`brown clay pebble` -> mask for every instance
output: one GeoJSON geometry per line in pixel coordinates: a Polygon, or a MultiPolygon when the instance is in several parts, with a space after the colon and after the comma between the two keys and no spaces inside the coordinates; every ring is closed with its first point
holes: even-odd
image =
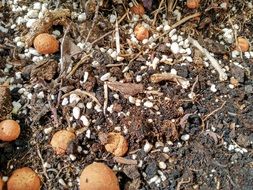
{"type": "Polygon", "coordinates": [[[74,140],[76,136],[75,135],[74,133],[66,130],[59,130],[61,131],[57,131],[53,136],[50,144],[51,144],[52,147],[56,153],[57,154],[63,154],[65,153],[69,143],[73,140],[74,140]]]}
{"type": "Polygon", "coordinates": [[[116,156],[124,156],[128,150],[128,144],[126,140],[120,133],[116,133],[112,132],[111,134],[110,132],[107,138],[107,144],[105,145],[105,149],[109,152],[115,155],[116,156]]]}
{"type": "Polygon", "coordinates": [[[144,15],[145,11],[144,7],[140,4],[136,4],[138,5],[133,5],[130,9],[131,12],[133,13],[141,16],[144,15]]]}
{"type": "Polygon", "coordinates": [[[248,40],[242,37],[238,37],[237,40],[238,44],[237,42],[236,48],[238,51],[245,52],[249,50],[249,44],[248,40]]]}
{"type": "Polygon", "coordinates": [[[200,5],[200,0],[187,0],[186,4],[188,8],[193,9],[195,9],[199,7],[200,5]]]}
{"type": "Polygon", "coordinates": [[[134,29],[134,33],[136,37],[137,40],[141,41],[145,39],[149,38],[149,30],[142,25],[143,24],[140,24],[136,25],[134,29]]]}
{"type": "Polygon", "coordinates": [[[51,35],[47,33],[43,33],[36,36],[36,37],[33,42],[35,48],[39,53],[44,54],[52,54],[58,51],[59,49],[59,43],[54,36],[51,35]]]}
{"type": "Polygon", "coordinates": [[[10,190],[39,190],[40,188],[40,179],[36,173],[31,169],[27,167],[26,167],[15,170],[14,172],[13,172],[7,183],[7,189],[10,190]]]}
{"type": "Polygon", "coordinates": [[[85,168],[82,172],[80,178],[80,190],[120,190],[118,181],[116,176],[112,170],[106,165],[102,163],[99,163],[95,162],[91,164],[85,167],[85,168]]]}
{"type": "Polygon", "coordinates": [[[4,183],[0,175],[0,190],[3,190],[4,183]]]}
{"type": "Polygon", "coordinates": [[[20,133],[20,127],[18,123],[16,121],[12,120],[5,120],[1,122],[0,123],[0,140],[5,141],[11,141],[15,140],[19,137],[20,133]]]}

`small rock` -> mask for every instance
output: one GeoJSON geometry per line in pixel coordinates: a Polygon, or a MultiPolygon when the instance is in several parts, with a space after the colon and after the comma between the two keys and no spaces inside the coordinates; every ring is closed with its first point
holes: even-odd
{"type": "Polygon", "coordinates": [[[147,141],[146,142],[143,149],[144,149],[144,152],[148,153],[152,148],[154,146],[147,141]]]}
{"type": "Polygon", "coordinates": [[[181,136],[181,140],[186,141],[188,141],[190,137],[190,135],[188,134],[183,135],[181,136]]]}
{"type": "Polygon", "coordinates": [[[78,107],[74,107],[72,111],[73,116],[75,119],[79,119],[80,115],[80,108],[78,107]]]}

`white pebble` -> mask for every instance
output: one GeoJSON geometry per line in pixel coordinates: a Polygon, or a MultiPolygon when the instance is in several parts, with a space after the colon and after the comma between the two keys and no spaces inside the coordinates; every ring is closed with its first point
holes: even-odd
{"type": "Polygon", "coordinates": [[[76,160],[76,156],[72,154],[69,155],[69,156],[72,161],[75,161],[76,160]]]}
{"type": "Polygon", "coordinates": [[[169,37],[171,37],[176,33],[176,29],[174,29],[169,32],[169,37]]]}
{"type": "Polygon", "coordinates": [[[82,115],[80,118],[80,119],[82,122],[84,126],[88,127],[90,124],[90,123],[86,116],[82,115]]]}
{"type": "Polygon", "coordinates": [[[50,134],[52,132],[53,128],[54,127],[47,127],[49,128],[45,128],[44,131],[45,134],[50,134]]]}
{"type": "Polygon", "coordinates": [[[164,25],[163,29],[165,32],[170,30],[171,27],[167,24],[165,25],[164,25]]]}
{"type": "Polygon", "coordinates": [[[166,166],[165,162],[159,162],[158,164],[160,169],[166,169],[167,166],[166,166]]]}
{"type": "Polygon", "coordinates": [[[65,97],[62,102],[63,107],[64,106],[68,104],[68,98],[65,97]]]}
{"type": "Polygon", "coordinates": [[[22,106],[19,102],[13,101],[12,103],[13,107],[12,112],[13,114],[17,114],[20,109],[22,106]]]}
{"type": "Polygon", "coordinates": [[[136,99],[134,97],[130,96],[129,95],[128,99],[130,103],[135,104],[136,103],[136,99]]]}
{"type": "Polygon", "coordinates": [[[174,42],[172,43],[170,48],[173,54],[175,54],[179,53],[179,48],[180,50],[178,43],[176,42],[174,42]]]}
{"type": "Polygon", "coordinates": [[[70,104],[74,103],[78,103],[79,102],[81,98],[77,95],[76,94],[72,94],[69,96],[69,100],[70,104]]]}
{"type": "Polygon", "coordinates": [[[33,19],[38,17],[39,12],[36,10],[32,10],[28,11],[27,15],[28,17],[33,19]]]}
{"type": "Polygon", "coordinates": [[[33,95],[30,93],[27,95],[27,97],[30,101],[31,100],[33,95]]]}
{"type": "Polygon", "coordinates": [[[229,145],[228,148],[229,151],[231,151],[235,149],[235,146],[233,145],[229,145]]]}
{"type": "Polygon", "coordinates": [[[20,41],[19,40],[16,44],[17,46],[23,48],[21,47],[25,47],[25,43],[20,41]]]}
{"type": "Polygon", "coordinates": [[[109,79],[111,75],[111,73],[107,73],[102,76],[100,78],[101,81],[105,81],[109,79]]]}
{"type": "Polygon", "coordinates": [[[137,75],[136,78],[136,82],[141,82],[142,80],[142,76],[141,75],[137,75]]]}
{"type": "Polygon", "coordinates": [[[169,152],[169,148],[168,147],[164,147],[163,150],[164,153],[168,153],[169,152]]]}
{"type": "Polygon", "coordinates": [[[91,136],[91,132],[89,128],[86,132],[86,135],[84,135],[88,138],[92,137],[91,136]]]}
{"type": "Polygon", "coordinates": [[[213,92],[217,92],[217,90],[215,84],[212,84],[210,88],[211,91],[213,92]]]}
{"type": "Polygon", "coordinates": [[[39,2],[35,2],[33,5],[33,9],[38,10],[42,9],[41,8],[41,3],[39,2]]]}
{"type": "Polygon", "coordinates": [[[75,119],[79,119],[80,115],[80,108],[78,107],[74,107],[72,111],[73,116],[75,119]]]}
{"type": "Polygon", "coordinates": [[[153,107],[153,103],[149,101],[145,101],[147,102],[144,102],[144,106],[148,108],[152,108],[153,107]]]}
{"type": "Polygon", "coordinates": [[[86,14],[87,13],[83,13],[78,16],[78,21],[81,22],[85,21],[87,17],[86,14]]]}
{"type": "Polygon", "coordinates": [[[181,140],[186,141],[188,141],[190,137],[190,135],[188,134],[183,135],[181,136],[181,140]]]}
{"type": "Polygon", "coordinates": [[[45,97],[44,94],[44,92],[42,91],[38,93],[37,96],[37,97],[41,99],[45,97]]]}
{"type": "Polygon", "coordinates": [[[117,19],[115,15],[110,15],[110,23],[114,23],[116,20],[117,19]]]}
{"type": "Polygon", "coordinates": [[[92,106],[93,103],[92,102],[88,102],[86,105],[87,110],[88,109],[91,109],[93,105],[92,106]]]}
{"type": "Polygon", "coordinates": [[[151,178],[148,182],[148,184],[151,184],[155,182],[160,178],[158,177],[160,176],[156,175],[155,176],[151,178]]]}
{"type": "Polygon", "coordinates": [[[154,146],[147,141],[146,142],[143,149],[145,153],[146,152],[147,154],[152,148],[154,146]]]}
{"type": "Polygon", "coordinates": [[[27,29],[28,28],[32,28],[34,24],[36,21],[36,19],[28,19],[27,23],[26,24],[27,29]]]}
{"type": "Polygon", "coordinates": [[[171,38],[172,41],[177,41],[178,37],[177,34],[174,34],[171,38]]]}

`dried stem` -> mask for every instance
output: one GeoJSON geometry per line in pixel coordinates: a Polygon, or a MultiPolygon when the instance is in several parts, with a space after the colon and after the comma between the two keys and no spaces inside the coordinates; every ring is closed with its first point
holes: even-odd
{"type": "Polygon", "coordinates": [[[219,74],[219,77],[220,81],[224,81],[228,78],[226,73],[223,70],[216,59],[212,56],[211,55],[208,51],[209,50],[207,50],[200,45],[196,40],[190,37],[188,37],[190,43],[202,52],[209,60],[212,66],[216,69],[219,74]]]}

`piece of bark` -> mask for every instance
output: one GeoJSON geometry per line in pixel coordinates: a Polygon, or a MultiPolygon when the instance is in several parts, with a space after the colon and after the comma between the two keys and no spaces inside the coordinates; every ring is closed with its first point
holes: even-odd
{"type": "Polygon", "coordinates": [[[133,96],[139,93],[143,93],[144,91],[144,86],[141,84],[129,83],[113,82],[107,82],[108,86],[111,90],[120,92],[121,94],[126,95],[133,96]]]}
{"type": "Polygon", "coordinates": [[[181,88],[188,88],[190,85],[189,81],[185,78],[177,75],[176,74],[168,73],[157,73],[159,74],[154,74],[150,77],[150,81],[153,83],[158,83],[162,81],[166,81],[166,80],[168,81],[175,82],[180,85],[183,87],[181,88]]]}

